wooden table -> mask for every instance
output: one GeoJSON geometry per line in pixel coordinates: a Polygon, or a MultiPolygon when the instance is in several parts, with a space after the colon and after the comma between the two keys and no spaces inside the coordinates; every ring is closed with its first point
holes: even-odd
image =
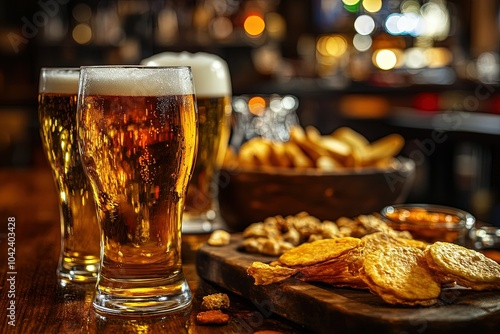
{"type": "Polygon", "coordinates": [[[202,333],[252,333],[265,330],[273,330],[285,333],[304,333],[304,330],[282,318],[263,312],[249,302],[233,294],[228,293],[231,300],[230,321],[226,326],[199,326],[194,319],[200,310],[202,296],[222,290],[199,279],[195,269],[195,252],[208,237],[207,235],[183,235],[183,250],[184,272],[194,296],[192,311],[187,315],[178,314],[160,318],[136,320],[100,317],[93,311],[92,302],[94,289],[93,285],[74,285],[63,287],[59,285],[55,274],[60,247],[60,237],[59,216],[55,188],[48,168],[32,170],[0,170],[0,333],[202,333]],[[8,268],[8,243],[7,232],[9,217],[15,217],[15,276],[7,273],[13,271],[8,268]],[[15,327],[8,324],[13,317],[15,321],[15,327]],[[11,292],[16,295],[11,299],[11,292]],[[9,319],[10,314],[15,315],[9,319]]]}

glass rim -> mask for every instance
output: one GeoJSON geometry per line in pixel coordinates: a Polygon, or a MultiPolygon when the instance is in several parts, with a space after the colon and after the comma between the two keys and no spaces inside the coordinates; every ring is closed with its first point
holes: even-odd
{"type": "Polygon", "coordinates": [[[80,67],[42,67],[41,66],[40,71],[80,71],[80,67]]]}
{"type": "Polygon", "coordinates": [[[155,66],[149,65],[85,65],[79,67],[80,70],[91,69],[145,69],[149,70],[156,69],[154,70],[163,69],[187,69],[191,70],[191,66],[185,65],[171,65],[159,66],[153,65],[155,66]]]}

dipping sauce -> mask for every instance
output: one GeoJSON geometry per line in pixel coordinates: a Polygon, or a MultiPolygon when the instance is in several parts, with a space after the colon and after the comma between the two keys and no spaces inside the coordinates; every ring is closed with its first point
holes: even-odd
{"type": "Polygon", "coordinates": [[[471,214],[459,209],[443,206],[422,204],[390,205],[381,211],[382,216],[388,225],[395,230],[408,231],[412,234],[413,238],[431,243],[438,241],[452,242],[458,244],[465,245],[468,232],[475,224],[475,219],[471,214]]]}

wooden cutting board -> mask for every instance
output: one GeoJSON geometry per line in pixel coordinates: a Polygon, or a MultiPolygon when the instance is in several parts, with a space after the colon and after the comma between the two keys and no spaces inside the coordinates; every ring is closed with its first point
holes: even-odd
{"type": "Polygon", "coordinates": [[[252,301],[261,311],[264,316],[275,313],[317,333],[462,333],[470,331],[476,333],[500,333],[500,291],[474,292],[462,289],[444,289],[437,305],[430,307],[400,307],[387,304],[377,296],[367,291],[344,288],[336,288],[329,285],[307,283],[291,278],[281,283],[264,286],[255,286],[253,278],[246,273],[246,269],[253,261],[270,262],[276,258],[246,253],[240,249],[242,235],[234,234],[228,246],[217,247],[204,244],[197,253],[197,269],[200,277],[252,301]]]}

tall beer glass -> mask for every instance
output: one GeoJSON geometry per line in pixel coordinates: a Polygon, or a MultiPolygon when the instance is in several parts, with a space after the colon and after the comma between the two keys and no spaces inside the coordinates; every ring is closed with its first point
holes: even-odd
{"type": "Polygon", "coordinates": [[[192,53],[185,52],[179,53],[165,52],[144,60],[143,64],[151,66],[161,66],[176,65],[191,66],[196,93],[199,119],[199,142],[197,159],[193,176],[189,184],[183,220],[183,232],[192,233],[209,232],[218,227],[220,221],[217,198],[218,181],[218,174],[227,148],[230,130],[231,104],[232,91],[229,70],[226,62],[216,55],[205,53],[192,53]]]}
{"type": "Polygon", "coordinates": [[[78,112],[79,142],[83,165],[91,183],[98,209],[98,217],[101,233],[101,270],[98,277],[94,305],[97,313],[139,316],[159,314],[187,309],[190,305],[192,296],[181,269],[181,220],[187,186],[194,164],[197,142],[197,117],[193,82],[190,67],[162,67],[99,66],[81,68],[78,112]]]}
{"type": "Polygon", "coordinates": [[[96,282],[99,265],[99,230],[95,206],[90,186],[82,168],[77,140],[76,118],[79,72],[79,68],[42,68],[40,75],[38,108],[39,112],[40,130],[43,146],[51,168],[59,196],[60,219],[61,229],[61,250],[57,273],[61,283],[76,282],[96,282]]]}

